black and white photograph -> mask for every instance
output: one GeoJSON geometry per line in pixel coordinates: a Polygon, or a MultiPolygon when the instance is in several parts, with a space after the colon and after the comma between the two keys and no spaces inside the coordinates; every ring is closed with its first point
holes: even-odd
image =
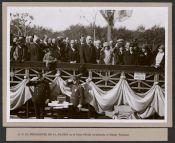
{"type": "Polygon", "coordinates": [[[164,122],[167,120],[167,68],[168,38],[168,7],[55,7],[17,7],[14,6],[7,9],[7,72],[7,120],[10,122],[16,121],[25,122],[58,122],[62,121],[67,122],[87,122],[139,122],[153,122],[151,121],[164,122]]]}

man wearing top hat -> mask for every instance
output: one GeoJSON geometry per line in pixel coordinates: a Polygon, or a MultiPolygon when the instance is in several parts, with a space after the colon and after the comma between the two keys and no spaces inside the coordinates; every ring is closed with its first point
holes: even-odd
{"type": "Polygon", "coordinates": [[[46,104],[48,103],[50,96],[50,89],[49,84],[46,80],[45,81],[43,76],[42,73],[38,73],[37,76],[38,78],[33,81],[30,80],[26,85],[29,86],[34,86],[34,92],[32,96],[32,100],[34,104],[35,111],[35,115],[37,119],[44,119],[45,105],[46,104]]]}

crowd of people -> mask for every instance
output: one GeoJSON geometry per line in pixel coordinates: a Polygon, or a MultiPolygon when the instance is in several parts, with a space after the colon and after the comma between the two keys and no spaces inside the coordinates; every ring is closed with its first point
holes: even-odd
{"type": "Polygon", "coordinates": [[[164,67],[165,59],[165,48],[163,44],[160,44],[154,52],[147,44],[143,44],[140,46],[138,46],[138,42],[136,40],[133,42],[125,41],[122,39],[117,39],[116,42],[111,41],[102,43],[100,40],[93,41],[92,36],[82,37],[81,36],[80,40],[69,40],[69,38],[58,37],[56,38],[49,38],[45,35],[42,39],[37,36],[35,34],[34,36],[22,37],[15,37],[11,40],[10,44],[11,48],[10,53],[10,61],[13,62],[36,61],[43,61],[47,66],[54,67],[54,63],[60,62],[79,63],[103,64],[108,65],[140,65],[145,66],[164,67]]]}
{"type": "MultiPolygon", "coordinates": [[[[32,61],[34,62],[41,61],[45,63],[47,67],[55,69],[56,63],[61,62],[68,62],[72,64],[79,63],[83,63],[113,65],[132,65],[153,66],[156,68],[164,68],[165,60],[165,48],[163,44],[160,44],[154,52],[147,44],[143,44],[143,45],[139,47],[137,41],[128,42],[118,38],[116,42],[111,41],[102,43],[100,40],[93,41],[92,36],[82,37],[81,36],[80,40],[69,40],[69,38],[58,37],[52,39],[45,36],[42,40],[37,36],[30,36],[26,37],[16,37],[11,39],[10,46],[11,46],[10,53],[10,62],[19,62],[32,61]]],[[[34,103],[36,118],[43,119],[44,117],[44,108],[50,91],[48,84],[44,79],[40,73],[36,81],[29,81],[26,86],[35,86],[34,96],[32,96],[32,100],[34,103]]],[[[79,110],[83,105],[84,96],[84,92],[82,87],[79,83],[78,77],[74,77],[71,82],[67,81],[67,85],[70,86],[72,93],[70,100],[71,103],[73,103],[73,109],[74,119],[77,115],[77,108],[79,112],[79,110]]],[[[92,115],[94,109],[88,104],[88,109],[92,115]]]]}

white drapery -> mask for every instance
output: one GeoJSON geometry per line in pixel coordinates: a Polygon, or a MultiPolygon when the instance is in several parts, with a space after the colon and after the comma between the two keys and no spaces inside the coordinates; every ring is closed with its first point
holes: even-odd
{"type": "MultiPolygon", "coordinates": [[[[83,85],[85,89],[85,101],[93,106],[98,113],[109,111],[113,110],[113,109],[115,105],[119,105],[126,104],[130,106],[134,112],[136,112],[139,117],[144,118],[146,118],[150,116],[156,112],[159,116],[164,116],[165,112],[165,99],[164,95],[165,95],[164,91],[158,84],[154,84],[151,88],[150,90],[145,93],[141,94],[142,93],[135,93],[130,87],[127,81],[122,77],[116,85],[112,89],[108,91],[104,91],[102,90],[98,87],[91,81],[84,83],[83,85]]],[[[25,85],[29,81],[25,79],[21,83],[14,87],[11,87],[10,92],[11,111],[19,107],[25,103],[25,102],[31,98],[31,92],[30,88],[25,85]]],[[[59,76],[58,75],[50,85],[51,89],[51,94],[56,94],[57,96],[60,92],[70,97],[71,95],[71,91],[69,87],[67,87],[65,81],[59,76]]]]}
{"type": "Polygon", "coordinates": [[[28,83],[29,79],[25,79],[20,83],[15,86],[11,87],[10,88],[10,110],[13,110],[17,108],[26,103],[26,101],[28,101],[32,96],[32,88],[31,88],[25,85],[28,83]]]}
{"type": "Polygon", "coordinates": [[[142,94],[136,93],[132,90],[125,79],[121,78],[114,88],[108,91],[103,91],[92,82],[89,82],[91,83],[85,85],[87,101],[89,103],[95,108],[97,112],[101,112],[113,110],[114,105],[124,105],[122,104],[129,105],[132,109],[132,110],[138,114],[141,118],[146,118],[153,114],[155,112],[160,116],[164,116],[165,111],[165,101],[164,92],[162,88],[157,84],[154,84],[148,92],[142,94]]]}

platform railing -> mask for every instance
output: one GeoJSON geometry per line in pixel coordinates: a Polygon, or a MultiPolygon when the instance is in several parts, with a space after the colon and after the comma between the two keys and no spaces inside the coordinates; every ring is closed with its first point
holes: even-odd
{"type": "MultiPolygon", "coordinates": [[[[95,84],[101,88],[106,90],[110,89],[115,86],[118,81],[119,81],[121,74],[125,74],[127,80],[129,84],[132,89],[138,92],[144,92],[150,89],[154,83],[154,82],[158,82],[161,87],[164,88],[165,81],[164,77],[164,72],[163,70],[148,66],[137,66],[115,65],[109,65],[89,64],[84,64],[84,68],[85,66],[88,72],[89,73],[81,78],[81,82],[84,82],[89,76],[95,84]],[[145,75],[145,79],[143,80],[139,80],[134,78],[135,73],[144,73],[145,75]]],[[[57,63],[57,67],[56,71],[47,71],[44,63],[40,62],[23,62],[21,63],[10,63],[10,81],[11,85],[14,85],[21,82],[24,78],[24,76],[28,77],[30,78],[35,77],[38,72],[42,72],[45,76],[46,79],[50,82],[54,80],[56,72],[59,71],[61,72],[61,77],[65,80],[69,78],[74,75],[78,75],[79,74],[78,70],[81,65],[82,67],[82,64],[59,63],[57,63]]]]}

